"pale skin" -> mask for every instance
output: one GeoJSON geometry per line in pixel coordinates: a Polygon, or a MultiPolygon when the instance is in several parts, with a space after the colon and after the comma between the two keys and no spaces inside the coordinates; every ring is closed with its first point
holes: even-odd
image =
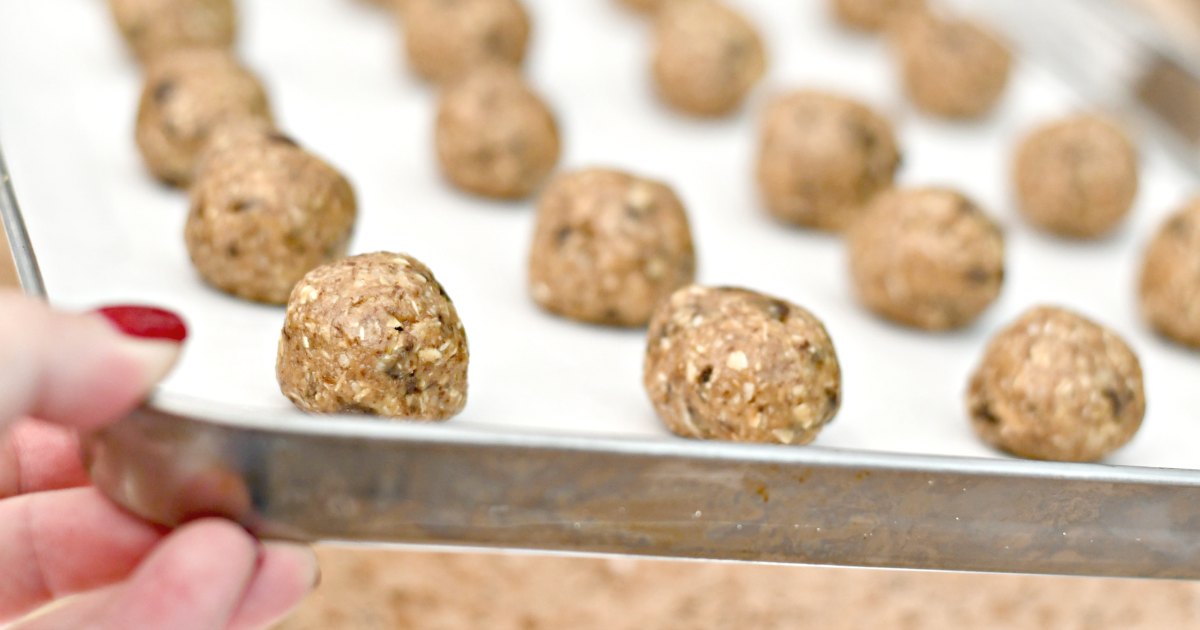
{"type": "Polygon", "coordinates": [[[98,315],[61,313],[12,291],[0,290],[0,576],[0,625],[19,619],[16,628],[170,628],[174,630],[246,629],[264,627],[286,614],[312,589],[317,577],[316,559],[308,548],[293,544],[261,543],[233,522],[203,518],[172,531],[145,522],[116,507],[90,485],[79,458],[76,431],[92,429],[116,421],[135,406],[169,370],[178,352],[178,343],[138,340],[122,335],[98,315]]]}

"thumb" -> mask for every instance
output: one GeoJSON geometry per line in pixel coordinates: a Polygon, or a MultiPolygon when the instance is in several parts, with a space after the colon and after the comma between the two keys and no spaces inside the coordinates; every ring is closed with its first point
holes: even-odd
{"type": "Polygon", "coordinates": [[[121,417],[142,401],[154,385],[166,375],[177,360],[187,330],[181,319],[169,311],[145,307],[112,307],[85,314],[73,314],[56,311],[39,301],[11,292],[0,292],[0,414],[0,427],[18,418],[28,416],[78,429],[96,428],[121,417]]]}

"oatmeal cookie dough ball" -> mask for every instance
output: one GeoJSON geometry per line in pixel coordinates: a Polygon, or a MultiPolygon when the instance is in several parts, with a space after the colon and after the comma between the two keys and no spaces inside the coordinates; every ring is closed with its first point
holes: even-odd
{"type": "Polygon", "coordinates": [[[1026,219],[1039,228],[1058,235],[1079,238],[1095,238],[1112,231],[1129,212],[1138,188],[1138,159],[1134,145],[1122,129],[1098,116],[1083,113],[1037,128],[1022,141],[1017,149],[1013,171],[1019,207],[1026,219]]]}
{"type": "Polygon", "coordinates": [[[901,157],[891,126],[887,120],[863,104],[841,96],[813,91],[799,91],[775,99],[766,109],[762,120],[757,165],[757,178],[762,197],[771,214],[782,221],[823,230],[840,231],[852,224],[866,203],[878,192],[891,186],[901,157]]]}
{"type": "Polygon", "coordinates": [[[644,13],[652,13],[658,10],[668,0],[616,0],[619,4],[632,10],[644,13]]]}
{"type": "Polygon", "coordinates": [[[1140,277],[1140,302],[1142,314],[1155,330],[1178,343],[1200,349],[1200,198],[1195,198],[1163,223],[1146,249],[1140,277]]]}
{"type": "Polygon", "coordinates": [[[905,325],[928,330],[942,330],[962,327],[974,321],[998,296],[1004,279],[1004,241],[999,227],[973,202],[955,191],[935,188],[889,190],[877,196],[846,236],[851,276],[860,300],[877,314],[905,325]]]}
{"type": "Polygon", "coordinates": [[[612,170],[592,169],[557,176],[547,187],[540,200],[530,259],[529,280],[533,299],[545,310],[585,322],[625,326],[644,326],[657,304],[677,289],[693,281],[696,267],[693,244],[683,204],[668,185],[612,170]]]}
{"type": "Polygon", "coordinates": [[[742,15],[716,0],[671,0],[662,5],[655,20],[655,50],[652,65],[652,72],[659,95],[671,106],[681,111],[698,116],[720,116],[735,110],[766,71],[766,55],[761,38],[755,27],[742,15]]]}
{"type": "Polygon", "coordinates": [[[889,25],[894,18],[918,11],[924,10],[924,0],[832,0],[832,6],[835,17],[843,24],[849,27],[865,31],[880,31],[889,25]]]}
{"type": "Polygon", "coordinates": [[[525,56],[530,28],[528,14],[519,0],[404,0],[403,11],[397,11],[401,21],[408,64],[418,75],[427,80],[441,82],[454,79],[482,64],[497,63],[520,67],[525,56]]]}
{"type": "Polygon", "coordinates": [[[952,118],[974,118],[986,114],[1000,98],[1007,83],[1011,65],[1011,53],[994,33],[975,23],[959,19],[939,17],[927,12],[916,12],[896,19],[891,33],[894,52],[899,62],[903,83],[910,99],[922,110],[933,115],[952,118]]]}
{"type": "Polygon", "coordinates": [[[560,155],[560,144],[556,120],[542,99],[532,91],[515,69],[500,65],[488,65],[473,71],[444,90],[439,101],[435,132],[436,150],[442,173],[452,184],[465,191],[480,196],[505,199],[523,198],[535,190],[555,166],[560,155]]]}
{"type": "Polygon", "coordinates": [[[312,270],[295,287],[290,296],[278,350],[277,377],[282,393],[302,410],[319,413],[365,413],[395,418],[442,421],[459,413],[467,401],[468,346],[464,328],[450,298],[426,265],[406,254],[379,252],[350,257],[312,270]]]}
{"type": "Polygon", "coordinates": [[[681,436],[739,441],[808,444],[832,420],[840,405],[841,372],[833,344],[821,322],[806,310],[789,302],[739,288],[710,288],[693,285],[676,291],[656,309],[649,326],[643,384],[658,414],[670,430],[681,436]]]}
{"type": "Polygon", "coordinates": [[[267,96],[257,77],[242,66],[228,51],[213,49],[186,49],[165,54],[149,66],[139,105],[136,123],[136,140],[144,162],[153,175],[168,184],[184,187],[190,183],[197,158],[211,133],[222,125],[245,120],[271,125],[272,119],[267,96]]]}
{"type": "Polygon", "coordinates": [[[212,285],[235,296],[266,303],[284,304],[296,282],[314,267],[344,257],[356,217],[356,201],[350,183],[335,169],[295,144],[293,140],[277,132],[246,125],[240,134],[222,138],[222,147],[207,153],[191,191],[191,206],[185,229],[185,240],[191,260],[202,278],[212,285]]]}
{"type": "Polygon", "coordinates": [[[200,47],[229,48],[236,37],[237,23],[234,0],[108,0],[109,9],[119,31],[128,46],[141,63],[145,64],[162,53],[178,49],[200,47]]]}
{"type": "Polygon", "coordinates": [[[1018,456],[1034,459],[1068,461],[1092,461],[1100,459],[1129,441],[1141,425],[1146,404],[1140,363],[1131,348],[1112,331],[1081,316],[1060,308],[1041,306],[1028,311],[991,340],[970,382],[966,400],[972,425],[984,442],[1018,456]]]}

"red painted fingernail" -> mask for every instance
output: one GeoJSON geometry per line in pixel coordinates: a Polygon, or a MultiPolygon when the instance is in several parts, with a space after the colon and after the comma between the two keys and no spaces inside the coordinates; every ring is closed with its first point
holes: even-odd
{"type": "Polygon", "coordinates": [[[118,305],[99,308],[95,312],[105,317],[124,334],[133,337],[180,342],[185,340],[188,333],[186,325],[180,316],[171,311],[155,307],[128,305],[118,305]]]}

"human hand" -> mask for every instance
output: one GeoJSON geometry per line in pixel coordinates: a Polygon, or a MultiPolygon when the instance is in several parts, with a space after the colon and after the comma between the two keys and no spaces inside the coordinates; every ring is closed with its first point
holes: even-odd
{"type": "Polygon", "coordinates": [[[217,519],[201,519],[171,531],[147,523],[113,505],[90,485],[81,463],[75,430],[94,429],[118,420],[135,407],[174,364],[186,331],[180,319],[165,311],[109,310],[106,314],[64,314],[13,292],[0,292],[0,576],[0,624],[68,595],[80,594],[25,619],[20,628],[164,628],[175,630],[263,627],[288,613],[311,589],[319,576],[315,558],[307,547],[282,543],[260,543],[233,522],[217,519]]]}

